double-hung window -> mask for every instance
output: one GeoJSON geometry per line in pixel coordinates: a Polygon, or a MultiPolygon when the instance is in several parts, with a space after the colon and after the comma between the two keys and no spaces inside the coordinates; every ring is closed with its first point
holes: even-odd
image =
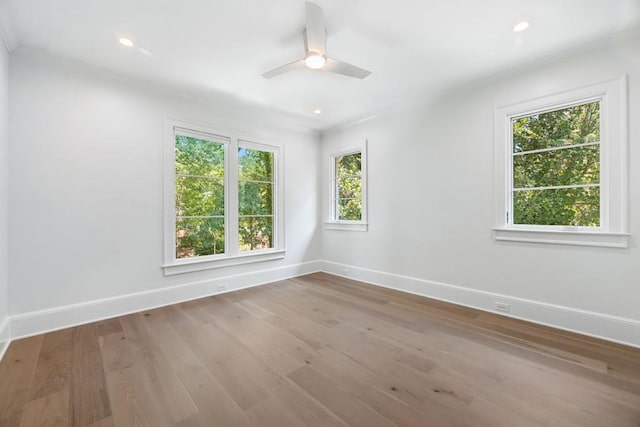
{"type": "Polygon", "coordinates": [[[330,221],[326,223],[326,228],[333,229],[341,229],[359,231],[367,231],[366,152],[366,142],[364,147],[345,151],[331,155],[331,204],[330,221]]]}
{"type": "Polygon", "coordinates": [[[510,169],[512,173],[511,206],[506,215],[512,214],[512,224],[517,225],[570,226],[596,228],[600,227],[602,213],[600,197],[601,164],[600,157],[600,98],[580,101],[577,105],[565,106],[552,110],[511,118],[512,153],[510,169]]]}
{"type": "Polygon", "coordinates": [[[175,136],[175,259],[187,259],[225,253],[225,187],[227,150],[230,139],[212,134],[198,133],[184,129],[176,129],[175,136]]]}
{"type": "Polygon", "coordinates": [[[276,224],[275,206],[276,188],[274,164],[276,157],[276,151],[271,148],[240,140],[238,151],[238,185],[239,207],[238,227],[239,231],[239,251],[250,251],[274,248],[274,224],[276,224]]]}
{"type": "Polygon", "coordinates": [[[170,121],[167,128],[169,135],[166,152],[165,201],[165,274],[173,274],[283,257],[282,178],[281,149],[277,146],[244,140],[230,132],[215,130],[192,124],[170,121]]]}
{"type": "Polygon", "coordinates": [[[627,243],[626,225],[626,100],[625,78],[495,109],[495,174],[497,201],[495,235],[497,240],[512,240],[548,243],[625,247],[627,243]]]}

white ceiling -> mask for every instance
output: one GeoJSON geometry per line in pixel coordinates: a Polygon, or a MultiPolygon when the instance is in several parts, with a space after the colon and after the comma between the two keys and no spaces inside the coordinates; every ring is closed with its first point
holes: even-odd
{"type": "Polygon", "coordinates": [[[268,80],[260,76],[267,70],[299,58],[303,55],[304,0],[0,0],[5,3],[4,31],[11,44],[38,48],[60,55],[160,83],[196,91],[203,96],[223,96],[268,106],[295,114],[300,122],[315,129],[325,129],[432,95],[448,87],[499,71],[640,25],[640,0],[315,0],[324,10],[328,34],[327,51],[330,56],[372,71],[372,75],[364,80],[309,70],[299,70],[268,80]],[[531,27],[523,33],[512,33],[511,27],[522,18],[531,21],[531,27]],[[121,47],[116,40],[123,35],[148,52],[121,47]],[[314,107],[325,111],[320,117],[313,114],[314,107]]]}

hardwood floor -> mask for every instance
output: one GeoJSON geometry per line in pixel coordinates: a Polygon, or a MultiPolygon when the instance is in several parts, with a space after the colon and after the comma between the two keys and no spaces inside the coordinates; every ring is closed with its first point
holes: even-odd
{"type": "Polygon", "coordinates": [[[640,350],[449,304],[318,273],[312,275],[14,341],[0,364],[0,426],[9,426],[302,426],[306,425],[355,426],[640,426],[640,350]]]}

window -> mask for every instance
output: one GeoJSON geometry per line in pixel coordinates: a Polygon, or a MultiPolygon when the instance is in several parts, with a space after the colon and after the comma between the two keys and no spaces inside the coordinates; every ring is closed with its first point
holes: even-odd
{"type": "Polygon", "coordinates": [[[175,134],[175,205],[176,209],[175,230],[176,238],[175,255],[176,259],[181,259],[225,253],[225,152],[229,142],[228,138],[211,135],[199,135],[183,130],[177,130],[175,134]]]}
{"type": "Polygon", "coordinates": [[[599,227],[601,223],[600,192],[600,99],[550,111],[532,114],[522,117],[512,118],[511,134],[512,144],[511,170],[512,174],[512,204],[513,224],[599,227]]]}
{"type": "Polygon", "coordinates": [[[356,149],[331,155],[331,220],[326,224],[327,228],[336,229],[343,229],[359,231],[367,231],[366,216],[366,149],[356,149]]]}
{"type": "Polygon", "coordinates": [[[282,175],[279,159],[280,147],[246,141],[222,132],[195,125],[171,121],[168,126],[170,138],[166,153],[167,173],[165,180],[165,274],[173,274],[258,261],[280,258],[284,257],[282,208],[280,199],[282,175]]]}
{"type": "Polygon", "coordinates": [[[495,239],[554,243],[623,247],[627,246],[626,223],[626,86],[624,78],[618,80],[496,109],[495,124],[495,174],[497,201],[495,239]]]}
{"type": "Polygon", "coordinates": [[[362,152],[355,153],[347,154],[334,157],[334,193],[333,200],[334,212],[334,220],[339,221],[362,221],[362,152]]]}
{"type": "Polygon", "coordinates": [[[249,143],[241,142],[238,152],[238,162],[239,166],[238,181],[239,205],[239,250],[244,251],[250,251],[262,249],[268,249],[273,247],[273,231],[275,215],[274,208],[275,183],[274,178],[274,152],[257,148],[249,143]]]}

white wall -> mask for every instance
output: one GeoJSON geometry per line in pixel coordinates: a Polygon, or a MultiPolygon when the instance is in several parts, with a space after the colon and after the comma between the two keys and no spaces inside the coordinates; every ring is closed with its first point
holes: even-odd
{"type": "MultiPolygon", "coordinates": [[[[19,49],[12,54],[10,80],[10,124],[12,139],[10,150],[10,212],[11,224],[10,247],[10,311],[15,324],[27,321],[33,312],[143,292],[161,291],[173,286],[277,268],[284,276],[306,270],[299,264],[318,259],[320,254],[317,232],[318,212],[317,198],[319,137],[310,131],[272,127],[274,113],[265,112],[267,119],[260,119],[260,111],[242,112],[228,110],[221,106],[160,91],[129,79],[27,49],[19,49]],[[283,143],[285,160],[286,259],[165,277],[161,269],[163,250],[162,144],[165,117],[206,124],[216,128],[239,130],[264,139],[283,143]]],[[[177,295],[192,295],[211,291],[211,286],[201,286],[191,294],[183,288],[156,303],[166,302],[177,295]]],[[[128,307],[124,300],[107,306],[97,304],[94,311],[106,314],[115,307],[128,307]]],[[[18,335],[30,332],[35,326],[14,326],[18,335]]],[[[74,322],[73,312],[58,320],[60,324],[74,322]]],[[[241,280],[224,279],[233,287],[242,285],[241,280]]],[[[77,321],[90,319],[88,312],[79,317],[77,321]]],[[[265,276],[264,282],[279,275],[275,273],[265,276]]]]}
{"type": "Polygon", "coordinates": [[[227,105],[188,99],[129,79],[22,48],[11,56],[9,107],[11,144],[9,149],[10,291],[12,326],[18,336],[153,304],[168,303],[177,298],[215,292],[216,278],[236,286],[314,270],[320,265],[326,270],[487,309],[499,294],[512,304],[512,315],[639,345],[640,295],[640,250],[637,246],[640,200],[640,123],[633,119],[640,114],[640,42],[636,40],[608,44],[536,63],[510,73],[459,88],[441,99],[325,133],[320,144],[314,133],[277,126],[287,120],[272,111],[230,111],[227,105]],[[497,242],[492,239],[493,214],[492,157],[493,109],[497,106],[616,77],[629,73],[630,101],[630,188],[631,248],[617,249],[497,242]],[[283,260],[168,277],[162,276],[162,131],[165,117],[236,129],[285,143],[286,225],[287,257],[283,260]],[[329,218],[329,153],[369,140],[369,232],[318,231],[317,224],[329,218]],[[612,319],[631,328],[618,333],[607,329],[612,319]]]}
{"type": "MultiPolygon", "coordinates": [[[[498,294],[564,307],[632,319],[636,343],[640,346],[640,324],[633,322],[640,320],[640,250],[637,245],[640,222],[640,120],[640,39],[610,42],[525,66],[512,72],[462,87],[431,103],[384,115],[326,133],[322,137],[324,157],[357,141],[369,139],[369,231],[365,233],[323,230],[323,259],[344,265],[327,265],[329,270],[391,285],[392,278],[380,272],[411,276],[407,290],[449,298],[463,298],[462,303],[481,306],[480,297],[498,294]],[[493,142],[493,112],[496,107],[617,77],[629,73],[630,103],[630,212],[631,248],[621,249],[501,242],[493,241],[494,204],[492,158],[493,142]],[[467,288],[462,290],[445,286],[452,285],[467,288]]],[[[323,168],[323,215],[328,219],[329,189],[329,167],[326,159],[323,168]]],[[[554,324],[555,320],[541,314],[537,321],[554,324]]],[[[531,318],[516,308],[512,315],[531,318]]],[[[604,329],[594,334],[606,336],[609,332],[604,329]]],[[[558,325],[575,329],[579,326],[558,325]]]]}
{"type": "Polygon", "coordinates": [[[8,323],[8,249],[9,245],[8,238],[8,148],[9,143],[8,126],[8,89],[9,73],[8,75],[9,53],[0,39],[0,358],[4,348],[4,344],[8,341],[9,324],[8,323]]]}

